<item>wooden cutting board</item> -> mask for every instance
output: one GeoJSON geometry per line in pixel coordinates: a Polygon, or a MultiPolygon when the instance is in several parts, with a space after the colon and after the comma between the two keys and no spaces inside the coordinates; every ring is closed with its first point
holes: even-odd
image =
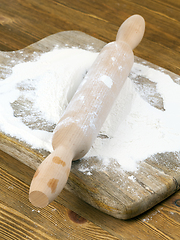
{"type": "MultiPolygon", "coordinates": [[[[101,170],[101,160],[97,157],[85,158],[73,162],[70,176],[65,188],[72,192],[85,201],[96,208],[108,214],[121,219],[128,219],[138,215],[149,209],[178,190],[180,187],[180,170],[179,166],[180,152],[168,152],[166,153],[160,153],[139,163],[138,170],[135,172],[122,171],[118,172],[117,167],[118,163],[114,162],[114,168],[108,168],[104,171],[101,170]],[[93,169],[90,174],[79,170],[83,168],[93,169]],[[92,168],[95,164],[96,168],[92,168]]],[[[90,50],[98,53],[105,44],[105,43],[90,36],[84,33],[76,31],[68,31],[55,34],[48,37],[19,51],[7,52],[0,52],[0,77],[4,78],[11,73],[11,69],[19,62],[29,62],[42,53],[51,51],[55,47],[61,48],[67,46],[90,50]]],[[[32,149],[27,143],[11,137],[4,133],[0,128],[0,149],[32,168],[36,169],[38,166],[49,153],[41,149],[32,149]]],[[[177,79],[179,76],[137,57],[135,57],[135,62],[140,63],[168,74],[173,79],[177,79]]],[[[160,109],[163,109],[162,99],[157,95],[153,95],[149,103],[160,109]]],[[[140,80],[135,79],[136,83],[142,85],[147,83],[145,78],[141,77],[140,80]]],[[[133,81],[133,74],[129,76],[133,81]]]]}

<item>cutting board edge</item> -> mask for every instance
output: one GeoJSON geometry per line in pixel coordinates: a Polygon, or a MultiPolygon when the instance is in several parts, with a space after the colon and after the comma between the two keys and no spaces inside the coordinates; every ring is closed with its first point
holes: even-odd
{"type": "Polygon", "coordinates": [[[36,151],[30,148],[28,145],[24,144],[24,142],[19,142],[21,141],[17,139],[6,135],[4,133],[0,132],[0,149],[11,156],[20,161],[26,165],[34,170],[36,170],[39,165],[43,160],[44,159],[42,155],[36,151]]]}

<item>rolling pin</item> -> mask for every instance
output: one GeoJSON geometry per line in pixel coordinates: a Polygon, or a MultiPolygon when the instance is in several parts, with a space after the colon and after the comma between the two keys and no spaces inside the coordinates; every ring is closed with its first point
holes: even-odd
{"type": "Polygon", "coordinates": [[[53,151],[40,165],[35,173],[31,183],[29,194],[29,199],[32,204],[37,207],[45,207],[58,196],[67,182],[71,167],[72,160],[76,160],[81,158],[88,152],[97,136],[112,106],[131,70],[134,60],[133,50],[140,42],[144,34],[145,26],[145,20],[139,15],[133,15],[126,20],[120,27],[116,37],[116,41],[110,43],[104,46],[97,58],[88,72],[71,100],[59,122],[58,123],[55,128],[52,141],[53,151]]]}

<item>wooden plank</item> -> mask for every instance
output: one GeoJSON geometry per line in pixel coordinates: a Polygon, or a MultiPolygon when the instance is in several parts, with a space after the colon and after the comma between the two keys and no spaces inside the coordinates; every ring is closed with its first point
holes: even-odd
{"type": "Polygon", "coordinates": [[[56,202],[43,209],[39,209],[32,206],[28,200],[28,184],[30,180],[30,175],[32,178],[33,171],[22,164],[20,165],[16,160],[14,163],[12,158],[7,160],[8,156],[1,151],[0,166],[0,183],[1,187],[0,202],[0,239],[31,239],[35,240],[44,239],[80,239],[110,239],[114,240],[118,239],[93,223],[76,214],[62,205],[56,202]],[[12,168],[10,172],[8,172],[8,168],[12,168]],[[18,166],[19,171],[16,170],[18,166]]]}
{"type": "Polygon", "coordinates": [[[5,239],[28,239],[114,239],[123,239],[121,240],[136,239],[158,240],[165,239],[180,239],[180,234],[179,230],[180,224],[180,192],[178,192],[152,209],[137,217],[126,221],[114,218],[94,208],[80,199],[72,193],[64,189],[59,197],[45,209],[39,209],[34,207],[29,203],[27,194],[29,185],[35,170],[33,170],[19,161],[0,151],[0,169],[1,173],[0,178],[1,189],[0,200],[0,238],[5,239]],[[86,222],[79,224],[70,220],[69,214],[72,210],[75,213],[84,218],[86,222]]]}
{"type": "Polygon", "coordinates": [[[143,40],[140,46],[135,51],[135,55],[161,66],[180,75],[179,56],[180,37],[179,26],[179,1],[169,0],[158,0],[154,1],[134,0],[129,1],[123,0],[119,2],[115,0],[107,2],[98,1],[91,3],[86,0],[76,1],[70,0],[52,1],[46,0],[42,1],[31,0],[31,3],[27,0],[11,1],[11,4],[2,0],[0,12],[1,13],[0,38],[0,49],[7,51],[19,49],[23,48],[45,37],[57,32],[71,30],[80,30],[105,42],[109,42],[114,40],[119,26],[126,18],[135,13],[140,14],[146,19],[146,32],[143,40]]]}
{"type": "MultiPolygon", "coordinates": [[[[177,167],[178,153],[176,153],[177,157],[176,161],[174,153],[167,154],[165,153],[159,157],[148,159],[144,162],[140,163],[139,170],[135,173],[129,173],[124,171],[120,172],[116,171],[116,165],[114,169],[109,169],[105,172],[101,171],[101,161],[97,158],[84,158],[73,163],[71,173],[66,188],[96,208],[117,218],[127,219],[138,215],[147,210],[159,202],[166,198],[179,189],[180,183],[180,171],[177,167]],[[91,170],[95,164],[98,170],[94,170],[92,175],[88,175],[78,170],[84,166],[88,166],[91,170]],[[133,175],[135,177],[135,181],[133,181],[128,178],[133,175]],[[117,182],[113,180],[117,178],[117,182]],[[166,159],[164,164],[164,159],[166,159]],[[168,166],[166,163],[168,161],[168,166]]],[[[81,32],[75,31],[68,31],[55,34],[48,37],[19,51],[11,52],[0,52],[0,69],[3,78],[11,71],[12,67],[16,64],[17,60],[30,61],[34,59],[34,57],[48,51],[52,50],[55,46],[61,48],[67,46],[72,47],[70,46],[78,47],[82,49],[93,49],[93,51],[98,51],[103,47],[105,43],[81,32]],[[10,61],[14,58],[14,62],[10,61]]],[[[0,147],[1,149],[34,169],[36,169],[39,164],[49,153],[40,149],[34,150],[26,143],[6,135],[1,130],[0,147]]],[[[137,57],[135,57],[135,62],[143,63],[144,65],[159,69],[159,67],[152,64],[137,57]]],[[[179,76],[164,69],[163,70],[164,72],[170,75],[174,79],[179,76]]],[[[163,108],[160,100],[159,100],[157,108],[163,108]]]]}

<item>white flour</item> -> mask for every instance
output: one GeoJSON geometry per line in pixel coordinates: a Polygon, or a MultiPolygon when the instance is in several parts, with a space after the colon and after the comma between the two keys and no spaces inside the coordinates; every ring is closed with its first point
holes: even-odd
{"type": "MultiPolygon", "coordinates": [[[[180,86],[171,79],[170,76],[158,70],[135,63],[132,70],[131,79],[128,78],[119,96],[102,128],[99,136],[86,156],[97,156],[103,160],[104,164],[108,166],[109,159],[114,158],[119,162],[124,170],[136,171],[138,161],[141,161],[154,154],[162,152],[180,151],[180,114],[178,111],[180,108],[180,86]],[[142,96],[153,95],[157,92],[163,101],[164,111],[157,108],[149,104],[142,96]],[[154,83],[156,88],[150,91],[148,87],[137,91],[136,86],[132,79],[138,79],[139,75],[145,77],[150,83],[154,83]]],[[[84,76],[98,55],[87,50],[75,49],[56,49],[48,53],[42,54],[36,61],[17,64],[12,70],[12,74],[5,79],[0,81],[0,130],[5,133],[24,141],[31,145],[32,148],[41,148],[52,152],[51,141],[52,131],[84,76]]],[[[111,81],[108,79],[101,80],[111,88],[111,81]]]]}
{"type": "Polygon", "coordinates": [[[32,146],[32,148],[41,148],[52,152],[51,142],[53,127],[59,120],[73,94],[82,80],[85,74],[94,61],[98,54],[76,48],[68,49],[55,49],[52,51],[41,55],[36,61],[17,64],[12,70],[12,74],[4,80],[0,81],[0,129],[5,133],[24,141],[32,146]]]}

